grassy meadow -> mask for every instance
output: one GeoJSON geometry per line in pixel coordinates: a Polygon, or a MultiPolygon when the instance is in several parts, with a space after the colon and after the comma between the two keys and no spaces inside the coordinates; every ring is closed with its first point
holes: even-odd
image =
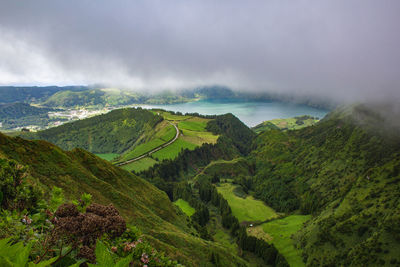
{"type": "Polygon", "coordinates": [[[173,159],[178,156],[178,154],[182,151],[180,150],[188,149],[192,150],[196,148],[198,146],[194,144],[186,141],[179,137],[175,142],[168,146],[152,154],[153,157],[161,161],[165,159],[173,159]]]}
{"type": "Polygon", "coordinates": [[[192,208],[188,202],[182,199],[179,199],[173,203],[178,206],[186,215],[190,217],[191,216],[195,213],[196,210],[193,207],[192,208]]]}
{"type": "Polygon", "coordinates": [[[139,172],[147,169],[151,167],[155,164],[157,163],[157,161],[149,157],[145,157],[137,161],[135,161],[126,165],[120,167],[128,171],[134,171],[138,173],[139,172]]]}
{"type": "Polygon", "coordinates": [[[278,217],[278,214],[274,210],[263,203],[262,201],[254,199],[252,196],[248,196],[244,199],[239,197],[234,194],[233,190],[235,186],[229,183],[224,183],[217,187],[218,192],[222,194],[224,198],[228,201],[230,207],[231,207],[233,215],[238,218],[239,222],[250,221],[260,221],[260,222],[278,217]]]}
{"type": "Polygon", "coordinates": [[[301,254],[301,250],[295,248],[294,242],[291,238],[292,235],[301,229],[304,222],[308,221],[312,217],[309,215],[291,215],[284,218],[275,220],[262,224],[261,226],[264,231],[271,239],[271,241],[282,255],[283,255],[291,266],[305,266],[302,260],[301,254]]]}
{"type": "Polygon", "coordinates": [[[94,154],[97,156],[105,160],[110,161],[111,161],[120,156],[120,154],[114,153],[101,153],[99,154],[94,154]]]}

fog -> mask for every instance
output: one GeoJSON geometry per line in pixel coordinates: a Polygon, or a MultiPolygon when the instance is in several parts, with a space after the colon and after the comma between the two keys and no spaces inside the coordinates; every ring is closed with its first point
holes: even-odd
{"type": "Polygon", "coordinates": [[[340,101],[391,100],[400,102],[400,15],[400,0],[333,0],[329,1],[313,0],[284,1],[280,0],[252,1],[221,0],[217,1],[156,1],[148,0],[138,1],[118,0],[114,1],[94,0],[38,0],[12,1],[0,0],[0,85],[43,85],[102,84],[106,86],[149,91],[186,88],[217,84],[244,91],[285,93],[293,95],[312,96],[340,101]]]}

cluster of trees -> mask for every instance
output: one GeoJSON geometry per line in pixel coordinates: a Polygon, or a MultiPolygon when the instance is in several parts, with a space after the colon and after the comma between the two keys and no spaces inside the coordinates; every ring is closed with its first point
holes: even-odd
{"type": "Polygon", "coordinates": [[[47,126],[50,121],[55,120],[48,117],[48,112],[54,110],[47,108],[41,108],[35,107],[25,103],[13,103],[11,104],[0,104],[0,121],[2,124],[2,128],[8,129],[17,127],[21,127],[29,125],[47,126]]]}
{"type": "Polygon", "coordinates": [[[217,144],[205,144],[193,150],[184,149],[178,156],[178,157],[172,160],[165,160],[144,171],[140,172],[139,175],[151,181],[161,189],[165,191],[171,196],[171,191],[166,183],[179,181],[187,174],[197,172],[198,169],[210,163],[211,161],[221,159],[229,160],[239,155],[239,153],[228,139],[222,136],[218,140],[217,144]]]}
{"type": "Polygon", "coordinates": [[[208,122],[206,129],[211,132],[215,134],[221,134],[230,140],[235,147],[239,150],[242,155],[247,155],[251,150],[252,146],[252,142],[255,137],[255,133],[251,130],[245,125],[237,118],[233,114],[229,113],[224,115],[217,116],[213,121],[208,122]]]}
{"type": "Polygon", "coordinates": [[[208,222],[210,218],[210,212],[207,206],[200,200],[196,197],[195,193],[192,188],[188,183],[185,182],[175,183],[173,190],[173,200],[175,201],[179,199],[182,199],[188,202],[196,211],[191,217],[193,224],[196,229],[200,234],[201,238],[206,239],[210,239],[210,236],[208,232],[206,227],[205,227],[208,222]]]}

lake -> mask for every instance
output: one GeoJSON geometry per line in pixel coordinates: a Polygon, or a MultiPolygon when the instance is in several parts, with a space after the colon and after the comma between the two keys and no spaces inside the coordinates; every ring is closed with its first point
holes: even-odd
{"type": "Polygon", "coordinates": [[[329,111],[324,109],[316,108],[305,105],[274,101],[243,101],[235,99],[232,100],[228,99],[209,99],[203,100],[177,104],[161,105],[139,105],[144,108],[158,108],[173,111],[178,111],[184,113],[196,113],[208,115],[217,115],[229,113],[232,113],[248,126],[251,127],[255,126],[263,121],[280,118],[288,118],[303,115],[309,115],[320,118],[323,118],[329,111]]]}

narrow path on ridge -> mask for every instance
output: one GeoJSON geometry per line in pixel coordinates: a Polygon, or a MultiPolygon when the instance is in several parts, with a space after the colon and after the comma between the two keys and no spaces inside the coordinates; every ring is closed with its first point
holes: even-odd
{"type": "Polygon", "coordinates": [[[178,127],[174,124],[168,121],[171,125],[173,125],[176,131],[176,135],[175,136],[172,140],[165,143],[149,151],[142,155],[132,159],[128,160],[124,162],[119,162],[121,163],[116,164],[116,166],[121,166],[126,165],[141,159],[151,155],[151,154],[160,150],[170,145],[175,142],[178,138],[180,133],[178,127]]]}

